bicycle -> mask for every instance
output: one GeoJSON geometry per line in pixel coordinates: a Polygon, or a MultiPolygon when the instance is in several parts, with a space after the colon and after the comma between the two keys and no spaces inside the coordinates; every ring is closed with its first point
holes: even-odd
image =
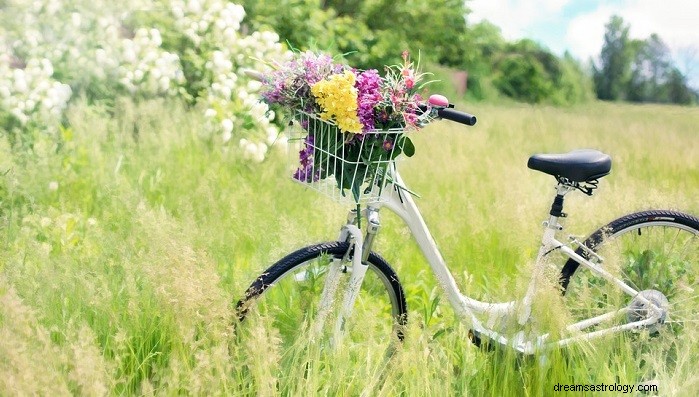
{"type": "MultiPolygon", "coordinates": [[[[592,196],[600,180],[611,171],[611,157],[591,148],[561,154],[539,154],[531,156],[527,167],[554,177],[556,181],[556,193],[547,218],[531,278],[523,298],[505,302],[482,302],[463,294],[439,251],[417,206],[390,156],[375,168],[376,175],[370,184],[364,208],[350,210],[337,240],[305,247],[286,255],[254,280],[236,306],[238,318],[242,322],[254,311],[271,322],[285,343],[292,344],[302,335],[328,341],[331,346],[367,339],[368,346],[377,341],[376,335],[390,336],[391,343],[404,339],[408,316],[405,293],[397,274],[383,257],[371,250],[381,227],[380,212],[384,208],[396,214],[408,227],[457,316],[471,328],[470,340],[479,345],[482,341],[510,347],[527,356],[548,348],[625,332],[657,337],[680,332],[684,326],[697,321],[692,315],[699,300],[699,217],[672,210],[648,210],[625,215],[596,230],[585,239],[570,238],[568,244],[560,241],[565,196],[576,191],[592,196]],[[553,252],[562,254],[566,259],[560,268],[559,287],[570,307],[571,322],[556,339],[548,333],[531,335],[524,329],[532,320],[532,304],[553,252]]],[[[424,120],[446,119],[472,126],[477,122],[475,116],[454,110],[444,97],[432,96],[425,110],[432,116],[424,120]]],[[[325,153],[327,163],[344,161],[325,153]]],[[[313,180],[310,186],[331,195],[313,180]]],[[[325,122],[317,122],[313,128],[328,128],[325,122]]],[[[393,133],[377,130],[377,134],[393,133]]],[[[331,187],[337,197],[336,185],[331,187]]]]}

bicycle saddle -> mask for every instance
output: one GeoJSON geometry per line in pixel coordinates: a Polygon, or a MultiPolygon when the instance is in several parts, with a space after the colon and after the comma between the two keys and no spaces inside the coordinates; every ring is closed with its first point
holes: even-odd
{"type": "Polygon", "coordinates": [[[536,154],[530,157],[528,161],[528,168],[535,170],[540,171],[558,178],[562,177],[574,182],[585,182],[595,180],[608,174],[611,169],[611,157],[597,150],[591,149],[579,149],[563,154],[536,154]]]}

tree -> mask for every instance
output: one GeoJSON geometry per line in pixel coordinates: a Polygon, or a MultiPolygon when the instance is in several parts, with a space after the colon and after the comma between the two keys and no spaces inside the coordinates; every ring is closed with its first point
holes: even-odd
{"type": "Polygon", "coordinates": [[[601,52],[599,62],[599,67],[593,64],[593,73],[596,93],[598,98],[604,100],[616,100],[625,99],[625,94],[630,77],[631,65],[633,58],[633,51],[629,39],[629,26],[624,24],[623,18],[615,15],[610,20],[606,27],[604,42],[601,52]]]}
{"type": "Polygon", "coordinates": [[[551,97],[560,82],[562,73],[558,59],[553,54],[542,48],[536,42],[525,39],[509,46],[508,50],[495,65],[498,72],[495,81],[496,87],[504,94],[515,99],[532,103],[539,103],[551,97]]]}
{"type": "Polygon", "coordinates": [[[688,86],[687,77],[680,72],[677,68],[672,68],[669,73],[666,85],[668,100],[672,103],[688,105],[697,103],[699,99],[699,95],[688,86]]]}
{"type": "Polygon", "coordinates": [[[656,34],[652,34],[647,40],[636,40],[631,43],[631,47],[634,55],[626,98],[631,101],[640,102],[669,102],[666,86],[670,73],[673,68],[669,50],[660,37],[656,34]]]}
{"type": "Polygon", "coordinates": [[[468,95],[477,99],[491,98],[497,96],[497,89],[493,86],[494,72],[494,62],[505,49],[507,44],[505,40],[502,36],[500,28],[485,20],[472,25],[468,26],[464,35],[463,46],[465,52],[461,64],[457,67],[468,71],[468,95]]]}
{"type": "Polygon", "coordinates": [[[288,41],[292,47],[303,50],[318,49],[344,54],[352,65],[361,68],[381,68],[385,65],[399,62],[402,51],[409,50],[415,55],[420,52],[423,60],[450,66],[462,65],[465,52],[463,41],[466,30],[465,16],[467,11],[462,0],[443,0],[439,2],[428,0],[413,0],[409,2],[397,2],[393,0],[324,0],[320,2],[312,0],[243,0],[248,16],[248,22],[255,29],[271,28],[278,33],[282,41],[288,41]]]}

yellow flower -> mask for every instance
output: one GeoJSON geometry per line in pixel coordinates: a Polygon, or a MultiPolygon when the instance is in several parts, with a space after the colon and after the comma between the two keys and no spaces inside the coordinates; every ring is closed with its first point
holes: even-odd
{"type": "Polygon", "coordinates": [[[321,108],[322,112],[320,115],[321,119],[335,122],[341,131],[353,133],[360,133],[362,129],[362,125],[359,119],[357,111],[357,91],[354,86],[356,77],[351,71],[346,71],[342,74],[336,74],[329,77],[328,79],[319,81],[311,87],[311,91],[321,108]]]}

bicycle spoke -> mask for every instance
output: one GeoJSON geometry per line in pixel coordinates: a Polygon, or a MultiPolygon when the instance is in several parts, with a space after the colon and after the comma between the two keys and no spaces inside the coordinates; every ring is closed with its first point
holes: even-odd
{"type": "MultiPolygon", "coordinates": [[[[641,328],[631,333],[632,337],[624,339],[639,362],[650,362],[660,365],[673,365],[681,339],[676,338],[686,327],[690,327],[699,322],[699,225],[695,218],[680,222],[674,217],[687,216],[668,211],[661,214],[661,220],[655,220],[659,212],[641,213],[618,219],[618,231],[614,222],[609,226],[610,236],[594,248],[605,259],[603,263],[606,270],[640,293],[642,297],[661,307],[667,307],[664,320],[641,328]],[[660,352],[654,357],[665,357],[665,360],[644,361],[642,356],[651,352],[660,352]]],[[[629,307],[634,309],[612,319],[613,324],[607,323],[592,327],[591,332],[643,320],[651,313],[640,300],[625,294],[613,283],[598,276],[583,266],[579,266],[567,284],[566,301],[574,322],[586,320],[602,313],[629,307]]],[[[649,365],[645,370],[652,371],[649,365]]]]}

